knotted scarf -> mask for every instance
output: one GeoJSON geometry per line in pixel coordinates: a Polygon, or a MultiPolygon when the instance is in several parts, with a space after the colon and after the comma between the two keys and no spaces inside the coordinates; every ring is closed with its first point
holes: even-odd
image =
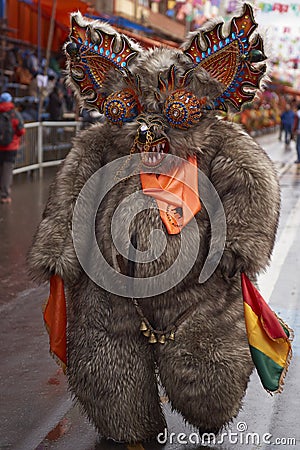
{"type": "Polygon", "coordinates": [[[156,200],[159,210],[161,218],[169,234],[176,234],[180,233],[182,229],[201,209],[201,205],[198,190],[198,170],[196,157],[189,157],[187,162],[184,162],[179,166],[174,169],[172,173],[166,174],[159,174],[158,176],[154,173],[140,173],[140,178],[144,194],[151,196],[156,200]]]}

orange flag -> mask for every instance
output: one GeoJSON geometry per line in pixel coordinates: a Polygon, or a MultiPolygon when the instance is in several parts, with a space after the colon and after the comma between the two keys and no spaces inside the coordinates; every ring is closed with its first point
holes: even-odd
{"type": "Polygon", "coordinates": [[[50,280],[50,294],[44,310],[44,319],[47,330],[49,334],[50,346],[50,352],[62,367],[65,370],[67,362],[66,328],[67,324],[67,320],[66,303],[64,291],[64,283],[61,277],[57,275],[53,275],[50,280]]]}

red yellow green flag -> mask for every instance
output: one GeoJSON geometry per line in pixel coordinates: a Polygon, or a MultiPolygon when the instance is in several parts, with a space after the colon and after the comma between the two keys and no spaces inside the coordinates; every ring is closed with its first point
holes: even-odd
{"type": "Polygon", "coordinates": [[[264,300],[258,291],[246,275],[242,272],[241,277],[244,306],[245,321],[251,355],[264,388],[271,393],[278,392],[282,390],[283,381],[292,355],[291,345],[292,335],[293,331],[279,318],[275,314],[264,300]]]}

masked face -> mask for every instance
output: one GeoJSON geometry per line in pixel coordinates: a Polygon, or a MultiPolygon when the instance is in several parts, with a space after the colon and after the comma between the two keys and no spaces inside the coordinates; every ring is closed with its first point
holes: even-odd
{"type": "Polygon", "coordinates": [[[69,81],[86,107],[97,108],[106,118],[108,123],[116,127],[114,132],[118,137],[118,143],[122,142],[121,134],[116,129],[124,130],[124,143],[129,135],[133,140],[129,148],[142,152],[143,163],[153,166],[162,162],[168,152],[180,156],[185,156],[189,150],[189,139],[197,128],[203,129],[202,124],[207,113],[215,109],[227,111],[228,105],[239,111],[244,102],[252,100],[265,71],[265,67],[258,64],[265,59],[262,40],[258,34],[254,39],[249,39],[257,26],[254,20],[251,5],[245,4],[241,15],[232,19],[229,27],[225,30],[222,23],[212,23],[204,29],[192,34],[181,50],[162,48],[144,50],[124,35],[121,35],[108,25],[99,21],[87,21],[79,14],[73,14],[70,39],[65,48],[68,59],[69,81]]]}

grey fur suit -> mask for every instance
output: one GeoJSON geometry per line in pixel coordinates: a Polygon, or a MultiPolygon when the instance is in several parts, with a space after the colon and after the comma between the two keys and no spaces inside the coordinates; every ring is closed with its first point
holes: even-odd
{"type": "MultiPolygon", "coordinates": [[[[122,156],[128,156],[140,128],[141,114],[120,126],[107,121],[81,133],[75,138],[73,148],[60,168],[50,191],[49,199],[29,255],[30,269],[36,279],[46,281],[54,274],[60,275],[65,283],[68,317],[68,360],[67,375],[71,391],[102,436],[125,442],[143,441],[154,437],[166,427],[157,388],[156,370],[174,409],[202,432],[217,432],[238,414],[253,366],[245,330],[240,277],[241,270],[253,278],[267,266],[273,248],[279,213],[279,188],[273,165],[262,148],[238,126],[218,118],[215,111],[207,111],[196,124],[186,130],[170,127],[161,107],[169,93],[156,93],[158,75],[166,77],[172,65],[176,65],[175,88],[179,86],[179,78],[192,67],[189,58],[180,51],[161,48],[140,52],[131,64],[129,70],[140,78],[139,100],[143,109],[143,120],[158,121],[161,126],[153,128],[154,141],[164,136],[168,141],[169,153],[185,159],[191,155],[196,155],[199,169],[208,177],[219,195],[225,212],[227,229],[224,252],[216,270],[205,283],[199,284],[198,278],[208,253],[210,238],[210,222],[205,206],[196,215],[200,244],[195,264],[186,277],[173,288],[156,296],[138,300],[143,312],[155,329],[164,330],[192,305],[191,312],[177,328],[174,342],[169,340],[164,344],[150,344],[139,328],[141,320],[131,300],[108,292],[92,281],[82,268],[75,253],[72,237],[72,217],[76,201],[83,186],[98,169],[122,156]]],[[[136,236],[138,250],[144,251],[149,245],[148,237],[153,229],[163,230],[167,242],[166,251],[156,261],[135,265],[135,277],[149,277],[165,271],[177,257],[181,236],[167,233],[157,208],[151,208],[132,218],[131,230],[136,236]]],[[[120,202],[141,187],[139,175],[135,175],[116,184],[100,206],[95,225],[98,244],[104,257],[116,271],[128,270],[128,261],[124,258],[116,262],[116,250],[111,238],[110,225],[114,211],[120,202]]],[[[222,86],[202,68],[197,68],[187,83],[189,91],[209,102],[222,91],[222,86]]],[[[103,88],[107,95],[124,89],[124,80],[109,74],[103,88]]],[[[130,204],[124,214],[133,217],[130,204]]],[[[119,222],[119,235],[123,234],[123,224],[119,222]]],[[[167,156],[161,164],[169,164],[167,156]]]]}

